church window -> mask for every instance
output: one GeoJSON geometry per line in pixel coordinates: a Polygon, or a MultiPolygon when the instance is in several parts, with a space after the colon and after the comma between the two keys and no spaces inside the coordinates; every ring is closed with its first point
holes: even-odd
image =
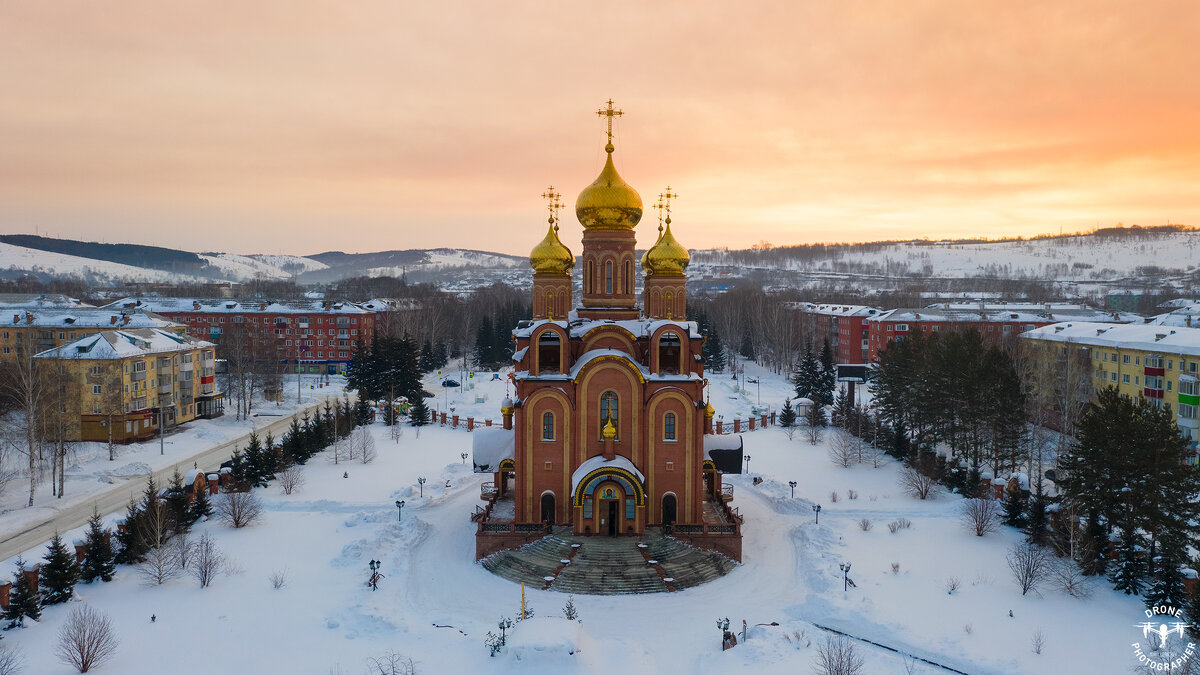
{"type": "Polygon", "coordinates": [[[540,335],[537,342],[538,348],[538,373],[561,373],[561,341],[559,336],[554,330],[547,330],[540,335]]]}
{"type": "Polygon", "coordinates": [[[631,269],[631,261],[626,260],[624,266],[625,293],[629,294],[633,294],[633,277],[631,269]]]}
{"type": "Polygon", "coordinates": [[[601,431],[607,423],[611,419],[613,426],[619,429],[618,402],[618,397],[614,392],[608,391],[602,395],[600,403],[600,425],[601,431]]]}
{"type": "Polygon", "coordinates": [[[554,440],[554,415],[550,411],[543,414],[543,421],[542,440],[550,441],[554,440]]]}
{"type": "Polygon", "coordinates": [[[591,293],[593,284],[592,276],[594,272],[593,267],[593,262],[589,260],[586,264],[586,272],[584,275],[584,287],[583,291],[586,293],[591,293]]]}
{"type": "Polygon", "coordinates": [[[678,335],[672,332],[666,332],[659,338],[658,365],[659,374],[680,374],[681,341],[678,335]]]}
{"type": "Polygon", "coordinates": [[[664,440],[669,441],[676,441],[676,418],[674,412],[667,412],[664,417],[664,440]]]}
{"type": "Polygon", "coordinates": [[[613,290],[613,270],[612,261],[605,261],[605,294],[612,294],[613,290]]]}

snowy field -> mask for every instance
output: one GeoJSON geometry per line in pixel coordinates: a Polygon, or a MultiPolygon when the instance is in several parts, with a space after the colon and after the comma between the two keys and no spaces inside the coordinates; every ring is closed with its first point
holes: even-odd
{"type": "MultiPolygon", "coordinates": [[[[406,427],[397,441],[380,425],[373,427],[378,456],[372,464],[334,463],[318,455],[305,468],[306,485],[287,497],[275,485],[257,491],[266,504],[262,522],[238,531],[214,521],[198,524],[192,538],[209,531],[236,568],[204,590],[186,576],[152,588],[124,566],[113,583],[77,587],[79,599],[110,615],[122,642],[116,657],[98,673],[366,673],[367,660],[394,651],[414,660],[419,673],[810,673],[824,625],[972,674],[1131,672],[1141,600],[1115,594],[1101,581],[1091,599],[1074,599],[1048,587],[1022,598],[1005,565],[1006,549],[1021,536],[1010,528],[978,539],[957,521],[959,497],[943,494],[930,501],[913,500],[897,488],[897,466],[887,458],[846,469],[835,466],[826,455],[833,431],[817,446],[773,428],[744,434],[752,474],[765,478],[755,487],[750,475],[726,476],[745,519],[743,564],[716,582],[676,593],[618,597],[575,596],[582,623],[576,628],[550,618],[560,616],[567,596],[527,588],[527,598],[539,619],[513,629],[507,651],[490,658],[483,639],[501,617],[517,616],[521,587],[489,573],[473,561],[475,525],[467,519],[478,500],[481,480],[459,456],[471,448],[471,435],[460,429],[406,427]],[[744,618],[751,627],[748,640],[723,653],[715,620],[727,616],[738,630],[744,618]],[[380,559],[384,578],[374,593],[365,584],[369,560],[380,559]],[[844,593],[839,563],[850,562],[856,587],[844,593]],[[1042,654],[1034,654],[1031,641],[1038,630],[1046,637],[1042,654]],[[913,525],[890,534],[887,523],[903,517],[913,525]],[[288,583],[276,591],[268,577],[282,570],[288,583]],[[813,523],[813,503],[821,503],[820,525],[813,523]],[[960,580],[956,592],[946,592],[951,577],[960,580]],[[399,521],[395,500],[406,502],[399,521]],[[428,478],[421,497],[417,477],[428,478]],[[786,483],[797,481],[795,499],[786,483]]],[[[4,644],[22,650],[30,673],[57,675],[72,671],[52,658],[55,635],[71,607],[47,607],[41,623],[5,634],[4,644]]],[[[473,390],[445,394],[460,412],[496,418],[504,383],[480,376],[473,390]]],[[[884,649],[857,642],[868,674],[949,672],[919,662],[907,670],[904,658],[884,649]]],[[[750,399],[732,389],[732,381],[713,376],[713,403],[727,419],[747,413],[758,388],[748,385],[750,399]]],[[[763,382],[763,402],[781,403],[788,386],[772,376],[763,382]]],[[[41,558],[41,547],[26,554],[29,560],[41,558]]]]}

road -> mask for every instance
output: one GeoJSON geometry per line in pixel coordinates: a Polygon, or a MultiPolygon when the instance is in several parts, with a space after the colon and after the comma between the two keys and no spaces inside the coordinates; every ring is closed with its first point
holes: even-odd
{"type": "MultiPolygon", "coordinates": [[[[17,532],[8,531],[0,532],[0,560],[7,559],[51,539],[55,532],[66,532],[85,524],[92,515],[94,507],[103,515],[125,509],[132,494],[139,498],[146,484],[146,475],[141,475],[122,482],[94,495],[86,501],[64,508],[47,520],[30,525],[17,532]]],[[[242,436],[195,454],[179,458],[176,464],[153,473],[158,486],[166,486],[177,465],[183,473],[197,463],[211,471],[229,458],[235,446],[244,446],[249,439],[250,432],[242,436]]],[[[292,415],[288,414],[266,426],[255,430],[261,439],[269,432],[279,439],[291,425],[292,415]]],[[[298,415],[320,408],[324,403],[305,407],[294,412],[298,415]]]]}

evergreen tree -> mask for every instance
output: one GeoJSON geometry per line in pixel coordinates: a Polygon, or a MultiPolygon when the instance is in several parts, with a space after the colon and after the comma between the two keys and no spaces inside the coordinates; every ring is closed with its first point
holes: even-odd
{"type": "Polygon", "coordinates": [[[1185,607],[1188,599],[1181,569],[1186,562],[1187,542],[1163,540],[1152,581],[1145,594],[1145,604],[1148,609],[1163,605],[1179,608],[1185,607]]]}
{"type": "Polygon", "coordinates": [[[1035,494],[1029,503],[1027,526],[1026,530],[1027,540],[1035,544],[1044,545],[1048,538],[1048,518],[1046,508],[1046,499],[1041,495],[1035,494]]]}
{"type": "Polygon", "coordinates": [[[1024,527],[1026,523],[1025,508],[1025,498],[1020,488],[1006,491],[1003,509],[1003,523],[1019,529],[1024,527]]]}
{"type": "Polygon", "coordinates": [[[302,439],[302,432],[297,418],[293,416],[288,430],[284,435],[281,444],[281,449],[285,462],[289,461],[296,464],[302,464],[306,463],[310,456],[305,454],[302,439]]]}
{"type": "Polygon", "coordinates": [[[725,350],[718,334],[715,329],[710,327],[708,330],[707,337],[702,350],[707,368],[711,371],[717,373],[723,372],[726,366],[725,350]]]}
{"type": "Polygon", "coordinates": [[[243,451],[239,448],[236,445],[229,460],[230,476],[231,487],[235,490],[242,490],[249,486],[251,478],[249,464],[243,451]]]}
{"type": "Polygon", "coordinates": [[[85,557],[80,572],[80,578],[83,582],[90,583],[98,578],[106,582],[111,581],[115,571],[114,553],[102,525],[102,521],[98,510],[94,510],[93,516],[89,520],[85,543],[85,557]]]}
{"type": "Polygon", "coordinates": [[[809,347],[805,352],[797,369],[792,379],[797,398],[805,398],[820,404],[820,395],[819,391],[820,381],[820,366],[812,351],[809,347]]]}
{"type": "Polygon", "coordinates": [[[1083,572],[1088,575],[1101,575],[1106,573],[1108,562],[1106,554],[1109,549],[1109,543],[1103,525],[1097,520],[1089,519],[1084,530],[1084,544],[1081,548],[1082,554],[1079,559],[1083,572]]]}
{"type": "Polygon", "coordinates": [[[370,398],[374,390],[373,374],[375,370],[374,355],[374,349],[368,350],[360,335],[357,341],[350,361],[347,365],[344,373],[347,383],[347,388],[358,391],[360,397],[370,398]]]}
{"type": "Polygon", "coordinates": [[[42,604],[47,605],[64,603],[72,598],[75,584],[79,581],[80,570],[73,552],[68,550],[60,535],[56,532],[49,545],[44,558],[45,563],[41,568],[39,579],[41,590],[42,604]]]}
{"type": "Polygon", "coordinates": [[[806,420],[811,427],[826,427],[828,424],[826,415],[823,406],[817,404],[809,405],[806,415],[806,420]]]}
{"type": "Polygon", "coordinates": [[[397,424],[399,420],[399,416],[396,412],[396,405],[388,404],[383,411],[383,421],[386,426],[393,426],[397,424]]]}
{"type": "Polygon", "coordinates": [[[210,517],[213,512],[208,496],[208,489],[201,489],[194,495],[190,510],[190,517],[193,522],[210,517]]]}
{"type": "Polygon", "coordinates": [[[355,404],[353,415],[353,427],[361,426],[369,424],[372,411],[370,403],[364,399],[360,398],[355,404]]]}
{"type": "Polygon", "coordinates": [[[748,324],[744,327],[739,353],[744,359],[751,360],[755,359],[755,350],[750,328],[748,324]]]}
{"type": "Polygon", "coordinates": [[[432,345],[428,337],[426,338],[422,347],[419,360],[419,364],[422,372],[427,373],[436,369],[437,365],[432,345]]]}
{"type": "Polygon", "coordinates": [[[247,445],[241,456],[241,463],[243,467],[241,473],[242,483],[251,487],[263,487],[267,485],[267,476],[273,475],[273,471],[267,467],[267,458],[256,432],[252,431],[249,436],[247,445]]]}
{"type": "Polygon", "coordinates": [[[831,421],[833,426],[845,429],[852,429],[851,420],[854,414],[852,402],[845,391],[839,391],[832,402],[833,406],[831,415],[832,419],[831,421]]]}
{"type": "Polygon", "coordinates": [[[834,401],[834,392],[836,388],[836,366],[829,340],[825,338],[820,359],[820,373],[817,392],[821,397],[821,403],[825,405],[832,405],[834,401]]]}
{"type": "Polygon", "coordinates": [[[17,569],[10,594],[10,604],[5,613],[5,619],[9,621],[8,628],[23,627],[25,617],[37,621],[40,617],[40,596],[36,587],[30,582],[26,573],[25,561],[19,556],[16,561],[17,569]]]}
{"type": "Polygon", "coordinates": [[[184,478],[176,465],[169,484],[167,496],[167,507],[172,529],[177,534],[187,531],[192,522],[189,516],[189,507],[187,493],[184,478]]]}
{"type": "Polygon", "coordinates": [[[142,538],[139,534],[142,512],[136,500],[131,499],[127,507],[126,517],[117,530],[118,549],[115,555],[115,562],[121,564],[133,564],[142,561],[147,550],[143,543],[142,538]]]}
{"type": "Polygon", "coordinates": [[[1122,533],[1116,553],[1116,559],[1109,574],[1109,579],[1114,585],[1114,589],[1123,592],[1128,595],[1139,595],[1144,587],[1145,565],[1142,559],[1140,542],[1141,538],[1134,530],[1130,529],[1122,533]]]}
{"type": "Polygon", "coordinates": [[[409,413],[411,426],[423,426],[430,423],[430,411],[424,400],[424,396],[419,396],[411,401],[411,407],[409,413]]]}
{"type": "Polygon", "coordinates": [[[475,363],[481,368],[491,364],[495,361],[494,334],[490,317],[484,315],[480,321],[477,329],[474,356],[475,363]]]}
{"type": "Polygon", "coordinates": [[[788,428],[795,426],[797,419],[797,415],[795,409],[791,403],[791,399],[787,398],[779,416],[779,423],[781,427],[788,428]]]}
{"type": "Polygon", "coordinates": [[[439,342],[435,345],[434,352],[435,356],[434,361],[434,369],[438,369],[445,368],[449,361],[449,352],[447,344],[444,342],[439,342]]]}

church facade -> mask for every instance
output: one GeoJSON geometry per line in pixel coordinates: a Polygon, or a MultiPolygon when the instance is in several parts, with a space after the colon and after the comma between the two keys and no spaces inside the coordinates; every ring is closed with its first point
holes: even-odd
{"type": "Polygon", "coordinates": [[[686,321],[686,270],[690,255],[671,233],[670,188],[658,200],[660,222],[657,242],[637,261],[635,229],[644,213],[641,197],[615,170],[611,130],[612,106],[608,103],[609,133],[605,164],[598,178],[578,195],[574,210],[584,232],[579,263],[558,237],[558,194],[548,190],[551,217],[545,237],[531,252],[533,317],[514,330],[514,394],[502,402],[503,427],[476,430],[474,442],[475,471],[494,474],[477,537],[478,557],[537,536],[537,529],[568,525],[574,535],[643,535],[648,527],[663,527],[676,536],[740,559],[740,523],[729,508],[730,491],[721,485],[721,474],[741,472],[741,437],[713,436],[713,408],[705,401],[704,338],[695,322],[686,321]],[[583,295],[575,306],[573,272],[579,267],[583,295]],[[642,276],[641,303],[635,292],[637,274],[642,276]]]}

